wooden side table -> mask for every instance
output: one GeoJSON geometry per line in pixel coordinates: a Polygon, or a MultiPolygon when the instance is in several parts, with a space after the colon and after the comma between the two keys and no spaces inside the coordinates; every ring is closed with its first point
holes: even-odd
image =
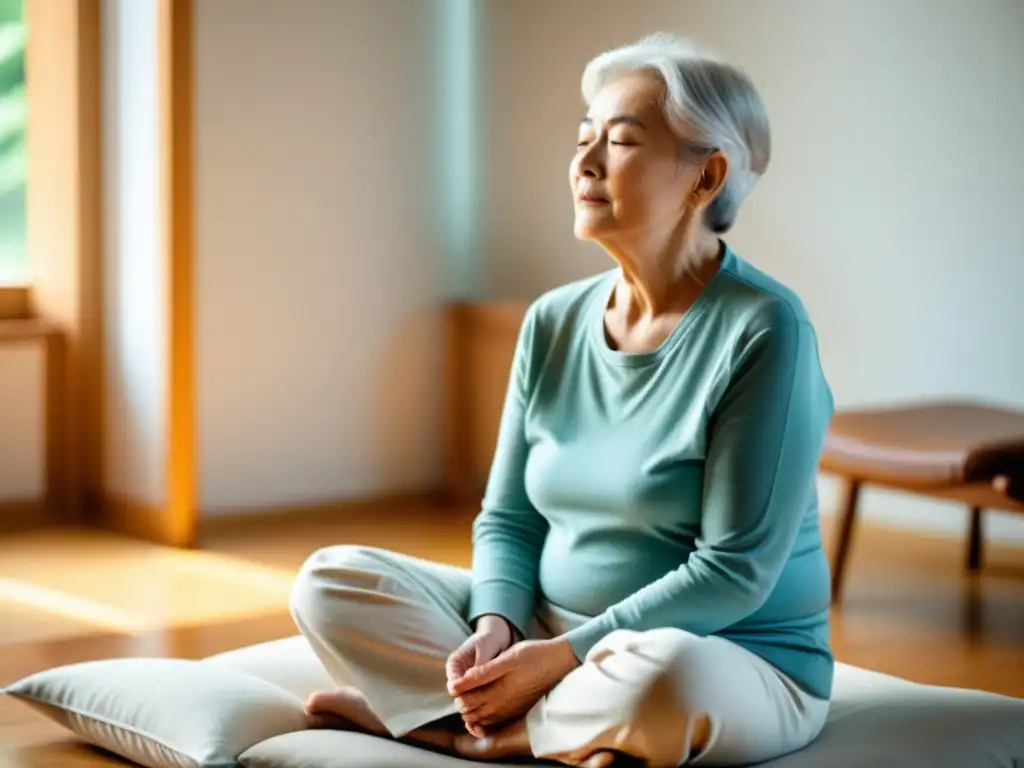
{"type": "Polygon", "coordinates": [[[966,563],[969,572],[982,568],[982,513],[985,508],[1024,512],[1024,412],[971,401],[938,401],[874,409],[842,411],[835,415],[826,439],[821,464],[822,470],[842,476],[847,484],[838,522],[838,534],[832,562],[832,602],[839,603],[862,485],[871,484],[933,497],[962,501],[971,511],[966,563]]]}

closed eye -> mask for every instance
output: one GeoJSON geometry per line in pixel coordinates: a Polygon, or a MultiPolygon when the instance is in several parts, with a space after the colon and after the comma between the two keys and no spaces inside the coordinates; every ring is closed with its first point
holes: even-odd
{"type": "MultiPolygon", "coordinates": [[[[636,142],[610,141],[609,144],[616,146],[622,146],[626,147],[639,146],[636,142]]],[[[587,146],[589,142],[584,140],[578,142],[576,146],[580,148],[587,146]]]]}

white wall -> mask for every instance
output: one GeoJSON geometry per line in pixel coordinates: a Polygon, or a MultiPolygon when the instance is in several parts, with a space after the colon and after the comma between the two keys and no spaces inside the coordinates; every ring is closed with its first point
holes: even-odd
{"type": "Polygon", "coordinates": [[[166,488],[167,315],[161,206],[162,200],[157,29],[158,0],[103,0],[103,48],[104,300],[105,356],[105,437],[106,447],[104,488],[111,494],[154,505],[164,504],[166,488]]]}
{"type": "MultiPolygon", "coordinates": [[[[601,250],[573,240],[567,171],[580,115],[579,75],[590,56],[660,28],[690,36],[748,70],[759,86],[773,122],[774,149],[771,167],[749,201],[728,241],[741,255],[795,288],[807,302],[820,336],[824,364],[840,407],[930,395],[972,395],[1024,406],[1024,356],[1012,351],[1024,318],[1019,286],[1024,285],[1024,142],[1024,4],[1011,1],[889,0],[775,0],[769,4],[732,0],[651,0],[628,4],[613,0],[487,0],[483,71],[486,125],[483,131],[483,258],[487,259],[485,296],[527,296],[610,265],[601,250]]],[[[866,514],[892,522],[961,533],[965,517],[957,507],[871,491],[864,500],[866,514]]],[[[990,529],[993,536],[1024,540],[1024,519],[997,515],[990,529]]],[[[831,483],[822,482],[826,508],[833,504],[831,483]]]]}
{"type": "Polygon", "coordinates": [[[441,363],[438,308],[445,282],[445,265],[437,245],[437,132],[440,92],[436,35],[441,3],[401,0],[303,0],[300,8],[275,0],[201,0],[196,7],[196,308],[200,506],[207,513],[434,487],[439,477],[441,363]]]}
{"type": "Polygon", "coordinates": [[[27,341],[0,346],[0,503],[7,501],[38,501],[44,496],[45,378],[45,351],[42,341],[27,341]]]}
{"type": "MultiPolygon", "coordinates": [[[[566,173],[579,115],[578,74],[591,54],[660,28],[681,32],[719,50],[752,73],[768,104],[776,139],[772,167],[748,203],[730,242],[741,254],[798,289],[815,317],[827,371],[841,406],[932,394],[969,394],[1024,405],[1024,359],[1013,351],[1014,329],[1024,327],[1024,305],[1016,299],[1024,277],[1024,192],[1024,101],[1024,6],[1011,0],[964,3],[953,0],[776,0],[770,4],[722,0],[652,0],[628,5],[614,0],[303,0],[302,13],[276,0],[199,0],[196,21],[197,348],[200,507],[209,512],[427,487],[439,480],[441,365],[437,308],[448,289],[522,298],[608,265],[602,252],[573,240],[566,173]],[[451,27],[470,8],[480,18],[481,34],[454,57],[450,52],[470,27],[451,27]],[[478,237],[477,264],[466,259],[478,237]]],[[[160,285],[155,0],[104,0],[104,80],[108,345],[108,485],[116,492],[158,503],[164,496],[166,314],[160,285]]],[[[0,362],[0,498],[42,492],[42,396],[32,352],[4,350],[0,362]]],[[[960,533],[964,518],[957,508],[872,492],[864,500],[869,517],[960,533]]],[[[993,535],[1024,540],[1024,520],[999,517],[993,535]]]]}

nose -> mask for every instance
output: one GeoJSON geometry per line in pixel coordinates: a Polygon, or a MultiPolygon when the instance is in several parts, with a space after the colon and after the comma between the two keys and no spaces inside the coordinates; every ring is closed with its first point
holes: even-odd
{"type": "Polygon", "coordinates": [[[601,149],[601,141],[595,141],[585,147],[581,148],[574,160],[575,164],[574,172],[577,177],[584,178],[603,178],[605,172],[601,149]]]}

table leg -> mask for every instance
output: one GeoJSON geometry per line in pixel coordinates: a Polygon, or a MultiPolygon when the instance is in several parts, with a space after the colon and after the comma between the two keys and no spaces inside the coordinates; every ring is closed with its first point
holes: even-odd
{"type": "Polygon", "coordinates": [[[971,507],[971,511],[967,558],[967,569],[971,572],[981,571],[983,548],[982,511],[981,507],[971,507]]]}
{"type": "Polygon", "coordinates": [[[837,526],[837,536],[832,566],[832,604],[838,604],[840,600],[843,579],[851,542],[854,523],[858,506],[861,483],[858,479],[848,478],[843,501],[837,526]]]}

